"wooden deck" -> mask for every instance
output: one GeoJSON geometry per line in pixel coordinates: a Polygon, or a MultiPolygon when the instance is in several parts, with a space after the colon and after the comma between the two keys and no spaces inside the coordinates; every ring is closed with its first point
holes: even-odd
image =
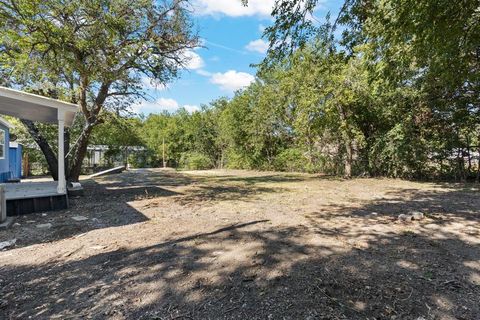
{"type": "Polygon", "coordinates": [[[57,181],[43,181],[41,182],[31,182],[9,183],[5,184],[5,194],[7,201],[10,200],[25,199],[43,197],[55,196],[62,195],[57,193],[57,181]]]}
{"type": "Polygon", "coordinates": [[[39,212],[64,209],[68,207],[68,201],[66,193],[60,194],[57,191],[57,181],[42,181],[40,182],[30,182],[10,183],[4,184],[5,188],[5,196],[7,203],[7,215],[11,216],[39,212]]]}

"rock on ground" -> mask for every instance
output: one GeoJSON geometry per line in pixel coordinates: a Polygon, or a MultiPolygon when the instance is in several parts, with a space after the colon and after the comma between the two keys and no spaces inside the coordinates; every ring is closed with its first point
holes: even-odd
{"type": "Polygon", "coordinates": [[[415,220],[422,220],[424,218],[424,214],[423,213],[418,211],[415,211],[411,213],[412,218],[415,220]]]}
{"type": "Polygon", "coordinates": [[[40,224],[36,225],[37,228],[42,229],[48,229],[52,227],[52,224],[50,223],[46,223],[44,224],[40,224]]]}
{"type": "Polygon", "coordinates": [[[88,218],[84,216],[73,216],[72,219],[78,222],[84,221],[88,220],[88,218]]]}
{"type": "Polygon", "coordinates": [[[16,243],[17,239],[11,239],[13,240],[3,241],[5,242],[0,242],[0,250],[13,246],[16,243]]]}

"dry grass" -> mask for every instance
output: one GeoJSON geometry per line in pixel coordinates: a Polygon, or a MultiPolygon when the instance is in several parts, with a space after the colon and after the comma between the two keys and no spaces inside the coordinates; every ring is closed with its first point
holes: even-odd
{"type": "Polygon", "coordinates": [[[176,172],[157,170],[142,170],[85,182],[87,196],[72,200],[72,208],[67,211],[26,216],[18,220],[21,226],[0,233],[0,241],[17,238],[17,247],[0,253],[0,319],[44,318],[149,319],[422,319],[480,319],[480,200],[478,188],[474,185],[434,184],[385,179],[364,179],[344,180],[312,175],[230,171],[176,172]],[[413,210],[427,213],[424,220],[406,224],[395,221],[398,214],[413,210]],[[35,224],[52,222],[52,229],[39,230],[35,224]],[[90,218],[83,222],[72,221],[71,215],[82,215],[90,218]]]}

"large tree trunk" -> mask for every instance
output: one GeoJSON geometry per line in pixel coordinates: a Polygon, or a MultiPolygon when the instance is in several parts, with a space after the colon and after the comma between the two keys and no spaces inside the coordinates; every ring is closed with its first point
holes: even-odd
{"type": "Polygon", "coordinates": [[[73,157],[72,157],[70,169],[66,175],[68,181],[74,182],[78,182],[82,167],[84,158],[85,158],[87,151],[88,144],[89,140],[93,127],[92,125],[87,125],[84,129],[81,136],[78,141],[73,157]]]}
{"type": "MultiPolygon", "coordinates": [[[[74,146],[76,152],[70,157],[66,157],[65,161],[65,172],[67,181],[78,182],[84,158],[87,152],[88,143],[93,127],[91,124],[90,126],[86,126],[76,146],[74,146]]],[[[27,120],[21,120],[23,124],[24,124],[44,155],[51,175],[56,182],[58,179],[58,160],[57,155],[51,147],[45,137],[43,136],[34,122],[27,120]]],[[[70,151],[70,131],[68,128],[65,132],[65,149],[67,155],[70,151]]]]}
{"type": "MultiPolygon", "coordinates": [[[[78,103],[85,118],[86,124],[78,140],[74,146],[70,149],[70,131],[67,127],[64,133],[65,165],[65,176],[67,181],[78,182],[84,159],[87,153],[87,148],[90,137],[94,127],[102,122],[98,117],[104,103],[108,96],[109,89],[112,82],[108,81],[101,85],[94,104],[93,108],[89,109],[87,105],[87,90],[89,85],[87,76],[81,77],[80,93],[78,101],[73,94],[72,103],[78,103]],[[73,154],[69,154],[73,151],[73,154]]],[[[29,132],[40,148],[46,159],[51,174],[54,180],[58,180],[58,161],[57,156],[49,144],[46,138],[42,136],[39,130],[32,121],[26,120],[21,121],[27,128],[29,132]]]]}
{"type": "Polygon", "coordinates": [[[55,181],[58,180],[58,159],[56,153],[52,149],[45,137],[43,137],[35,123],[29,120],[23,120],[22,118],[21,122],[25,125],[29,132],[32,137],[40,148],[45,157],[50,173],[55,181]]]}
{"type": "Polygon", "coordinates": [[[95,100],[95,105],[90,111],[87,106],[87,99],[88,77],[84,76],[81,80],[80,91],[79,104],[86,121],[86,124],[79,138],[77,143],[74,147],[75,151],[72,157],[70,169],[66,175],[68,181],[74,182],[78,182],[84,159],[87,153],[87,149],[90,137],[94,127],[102,122],[98,117],[104,103],[108,96],[109,89],[112,82],[108,81],[104,83],[100,86],[99,91],[95,100]]]}

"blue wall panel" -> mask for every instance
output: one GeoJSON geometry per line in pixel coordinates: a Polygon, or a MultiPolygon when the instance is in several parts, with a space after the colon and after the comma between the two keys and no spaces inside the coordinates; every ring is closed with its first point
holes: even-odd
{"type": "Polygon", "coordinates": [[[10,178],[10,174],[9,153],[9,128],[5,126],[2,124],[0,124],[0,129],[4,131],[5,133],[4,155],[4,157],[0,159],[0,182],[4,182],[10,178]]]}
{"type": "Polygon", "coordinates": [[[14,179],[20,179],[21,177],[22,163],[22,145],[18,144],[17,145],[16,147],[10,147],[9,150],[9,165],[10,177],[14,179]]]}

